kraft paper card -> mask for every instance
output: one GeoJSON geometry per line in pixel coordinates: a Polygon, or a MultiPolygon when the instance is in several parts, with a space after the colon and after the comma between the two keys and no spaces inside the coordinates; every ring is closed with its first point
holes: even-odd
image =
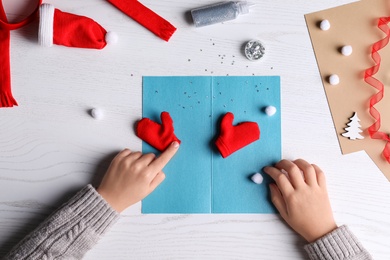
{"type": "MultiPolygon", "coordinates": [[[[152,194],[142,201],[142,213],[276,213],[269,199],[268,185],[271,180],[263,173],[264,181],[260,185],[253,183],[250,179],[251,175],[260,171],[265,166],[275,163],[281,159],[281,128],[280,105],[280,78],[276,76],[264,77],[251,76],[247,77],[236,77],[232,76],[220,77],[196,76],[192,77],[143,77],[143,116],[160,123],[160,112],[165,111],[169,112],[174,122],[175,134],[182,141],[179,151],[164,169],[167,178],[152,194]],[[260,128],[261,134],[260,140],[252,143],[224,159],[219,153],[214,142],[219,133],[219,124],[222,117],[226,112],[232,112],[235,116],[233,125],[245,121],[257,122],[260,128]],[[262,109],[269,105],[277,107],[277,113],[271,117],[267,116],[262,109]]],[[[143,142],[143,153],[157,152],[154,148],[143,142]]]]}
{"type": "MultiPolygon", "coordinates": [[[[382,153],[387,141],[371,139],[366,129],[374,123],[374,119],[369,112],[369,99],[378,91],[364,81],[364,71],[375,64],[371,57],[371,45],[387,36],[377,26],[380,17],[390,16],[390,1],[384,0],[365,0],[329,9],[305,15],[306,20],[317,62],[329,105],[340,146],[343,154],[365,150],[370,157],[390,181],[390,165],[383,156],[382,153]],[[355,112],[359,115],[363,140],[352,140],[342,135],[355,112]],[[341,55],[341,48],[346,45],[351,45],[353,51],[350,56],[341,55]],[[330,85],[329,80],[330,74],[337,74],[340,79],[339,85],[330,85]],[[330,22],[330,29],[325,31],[320,29],[320,22],[325,19],[330,22]]],[[[382,120],[380,131],[390,133],[390,45],[379,51],[382,58],[380,69],[375,77],[385,85],[384,98],[375,107],[380,112],[382,120]]]]}

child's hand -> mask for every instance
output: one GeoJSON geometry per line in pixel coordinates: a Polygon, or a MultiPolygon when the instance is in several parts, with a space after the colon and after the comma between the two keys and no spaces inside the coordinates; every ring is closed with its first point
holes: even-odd
{"type": "Polygon", "coordinates": [[[141,152],[133,152],[128,149],[123,150],[114,158],[97,191],[116,211],[120,212],[141,200],[151,193],[165,178],[165,174],[161,171],[178,150],[179,145],[177,142],[173,142],[157,159],[153,153],[143,155],[141,152]]]}
{"type": "Polygon", "coordinates": [[[337,226],[334,220],[326,188],[326,182],[324,174],[320,168],[303,160],[300,159],[293,162],[286,160],[279,161],[274,167],[265,167],[264,172],[271,176],[275,180],[276,184],[270,184],[271,198],[273,203],[280,213],[282,217],[294,230],[305,238],[309,243],[313,242],[321,237],[337,228],[337,226]]]}

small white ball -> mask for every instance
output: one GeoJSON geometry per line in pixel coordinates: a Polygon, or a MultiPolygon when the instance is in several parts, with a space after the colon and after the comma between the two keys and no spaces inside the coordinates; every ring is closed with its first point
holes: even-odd
{"type": "Polygon", "coordinates": [[[351,55],[353,50],[351,45],[346,45],[342,47],[341,50],[342,55],[346,56],[350,56],[351,55]]]}
{"type": "Polygon", "coordinates": [[[326,31],[330,29],[330,22],[327,20],[322,20],[320,23],[320,29],[324,31],[326,31]]]}
{"type": "Polygon", "coordinates": [[[339,76],[335,74],[333,74],[329,76],[329,80],[328,78],[330,84],[333,85],[338,85],[340,82],[339,76]]]}
{"type": "Polygon", "coordinates": [[[255,174],[251,176],[251,180],[255,183],[257,184],[261,184],[263,181],[263,176],[259,173],[255,173],[255,174]]]}
{"type": "Polygon", "coordinates": [[[104,115],[103,111],[102,110],[97,108],[93,108],[91,111],[91,115],[94,119],[99,120],[103,119],[104,115]]]}
{"type": "Polygon", "coordinates": [[[107,32],[105,36],[105,40],[108,45],[116,44],[118,41],[118,37],[117,33],[110,31],[108,32],[107,32]]]}
{"type": "Polygon", "coordinates": [[[265,113],[269,116],[273,116],[277,111],[276,107],[272,106],[267,106],[265,109],[265,113]]]}

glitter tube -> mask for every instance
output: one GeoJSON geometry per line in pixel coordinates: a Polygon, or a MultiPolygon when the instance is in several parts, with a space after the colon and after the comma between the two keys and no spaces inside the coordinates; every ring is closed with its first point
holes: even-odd
{"type": "Polygon", "coordinates": [[[218,3],[202,7],[191,10],[191,16],[192,14],[193,21],[196,27],[200,27],[223,22],[236,19],[240,14],[245,14],[249,13],[249,8],[252,4],[245,1],[230,1],[226,2],[218,3]]]}

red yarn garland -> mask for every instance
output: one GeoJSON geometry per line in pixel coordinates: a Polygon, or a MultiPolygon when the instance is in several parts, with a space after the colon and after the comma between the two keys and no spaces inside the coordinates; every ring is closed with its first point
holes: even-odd
{"type": "Polygon", "coordinates": [[[375,120],[374,124],[371,125],[368,129],[369,134],[372,139],[378,139],[385,140],[386,144],[384,149],[382,153],[389,164],[390,162],[390,139],[389,135],[383,132],[379,131],[381,126],[381,117],[379,112],[374,106],[381,101],[384,95],[384,86],[382,82],[377,79],[373,77],[379,70],[381,62],[381,57],[378,51],[385,47],[388,43],[390,38],[390,29],[388,25],[390,21],[390,17],[381,17],[378,22],[378,28],[386,34],[385,38],[382,39],[372,45],[371,56],[375,64],[375,65],[365,71],[364,79],[366,83],[367,83],[378,90],[378,92],[372,96],[369,101],[370,104],[369,111],[371,115],[375,120]]]}

